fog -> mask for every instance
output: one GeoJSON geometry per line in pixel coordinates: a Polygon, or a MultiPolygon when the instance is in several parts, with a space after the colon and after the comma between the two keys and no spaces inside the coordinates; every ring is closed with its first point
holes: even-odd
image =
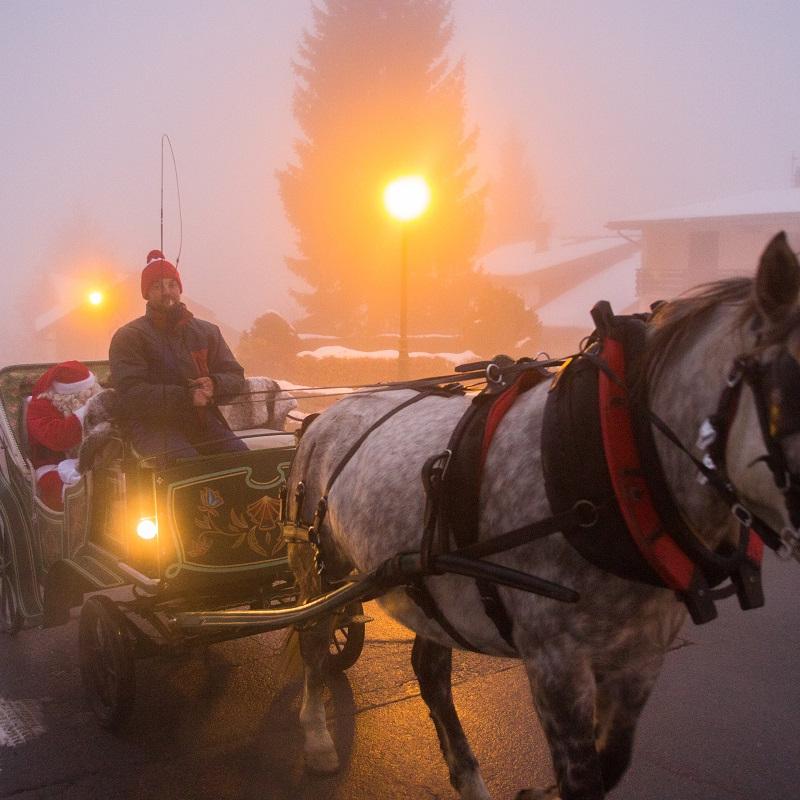
{"type": "MultiPolygon", "coordinates": [[[[183,225],[181,230],[171,155],[165,164],[164,250],[172,260],[179,254],[185,292],[239,331],[268,309],[297,315],[287,290],[298,281],[285,268],[284,257],[294,252],[294,237],[279,199],[275,171],[292,161],[293,141],[300,135],[292,116],[293,62],[303,30],[311,25],[311,0],[210,2],[164,0],[130,3],[5,0],[0,6],[0,186],[2,362],[14,361],[25,303],[47,273],[82,269],[81,260],[98,259],[122,271],[139,272],[149,249],[160,246],[162,134],[168,134],[176,157],[183,225]]],[[[465,58],[469,123],[481,129],[476,161],[481,181],[492,176],[499,145],[512,124],[523,133],[555,234],[590,234],[612,219],[732,194],[789,186],[794,154],[800,154],[800,105],[798,101],[800,5],[796,2],[589,0],[452,0],[456,34],[449,51],[451,63],[465,58]]]]}

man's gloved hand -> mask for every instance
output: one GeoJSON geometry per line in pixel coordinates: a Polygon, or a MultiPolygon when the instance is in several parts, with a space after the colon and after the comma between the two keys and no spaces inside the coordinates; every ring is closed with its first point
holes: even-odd
{"type": "Polygon", "coordinates": [[[194,406],[201,407],[209,405],[213,397],[214,390],[212,378],[206,376],[189,380],[190,387],[194,387],[192,394],[192,401],[194,406]]]}

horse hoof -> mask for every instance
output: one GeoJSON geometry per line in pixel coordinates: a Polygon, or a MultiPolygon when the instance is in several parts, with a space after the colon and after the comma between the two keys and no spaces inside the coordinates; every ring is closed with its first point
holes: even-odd
{"type": "Polygon", "coordinates": [[[558,789],[555,785],[546,789],[528,789],[522,790],[516,795],[516,800],[560,800],[558,789]]]}
{"type": "Polygon", "coordinates": [[[321,751],[305,752],[305,762],[306,768],[309,772],[320,775],[325,775],[334,773],[338,771],[340,767],[338,756],[335,750],[319,750],[321,751]]]}

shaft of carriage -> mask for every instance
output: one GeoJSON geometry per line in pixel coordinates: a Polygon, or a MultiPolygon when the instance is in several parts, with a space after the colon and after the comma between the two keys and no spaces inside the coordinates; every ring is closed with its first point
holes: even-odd
{"type": "Polygon", "coordinates": [[[181,612],[174,615],[173,624],[181,628],[257,627],[265,632],[308,623],[355,600],[366,600],[384,593],[395,587],[406,584],[426,575],[449,573],[486,580],[520,590],[548,597],[563,602],[577,602],[579,594],[574,590],[513,569],[451,553],[434,556],[431,569],[424,568],[421,553],[399,554],[386,561],[376,569],[299,607],[280,609],[232,610],[201,612],[181,612]]]}

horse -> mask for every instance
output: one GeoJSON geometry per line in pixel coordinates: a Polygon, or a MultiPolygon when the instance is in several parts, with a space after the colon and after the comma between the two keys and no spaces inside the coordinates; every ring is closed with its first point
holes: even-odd
{"type": "MultiPolygon", "coordinates": [[[[575,602],[499,584],[496,593],[511,622],[511,635],[504,635],[483,604],[479,580],[434,569],[408,586],[389,586],[377,602],[392,617],[416,633],[410,660],[434,724],[452,785],[463,800],[487,800],[491,797],[458,718],[451,692],[451,650],[466,647],[491,656],[520,658],[527,674],[535,708],[550,748],[556,785],[521,790],[519,800],[601,800],[618,783],[630,763],[636,726],[671,644],[687,618],[687,599],[669,585],[633,580],[593,564],[569,540],[564,528],[489,555],[485,560],[578,592],[575,602]]],[[[644,325],[644,349],[633,396],[642,398],[667,494],[701,550],[722,562],[742,550],[757,519],[769,545],[800,560],[798,541],[800,458],[800,264],[782,233],[765,247],[754,278],[731,278],[704,285],[655,309],[644,325]],[[728,412],[718,430],[718,459],[710,465],[695,439],[723,406],[728,412]]],[[[288,541],[289,560],[304,599],[318,596],[337,581],[372,573],[401,554],[425,551],[432,510],[421,473],[425,464],[447,450],[454,430],[472,402],[469,395],[399,388],[380,392],[357,392],[335,403],[310,424],[300,440],[287,482],[285,518],[306,529],[313,547],[301,540],[288,541]]],[[[547,370],[540,380],[518,395],[499,422],[486,452],[477,504],[479,543],[555,516],[546,488],[545,415],[547,400],[563,371],[547,370]]],[[[299,642],[304,668],[301,714],[306,769],[325,774],[339,769],[338,755],[326,725],[323,691],[331,621],[321,616],[300,630],[299,642]]]]}

